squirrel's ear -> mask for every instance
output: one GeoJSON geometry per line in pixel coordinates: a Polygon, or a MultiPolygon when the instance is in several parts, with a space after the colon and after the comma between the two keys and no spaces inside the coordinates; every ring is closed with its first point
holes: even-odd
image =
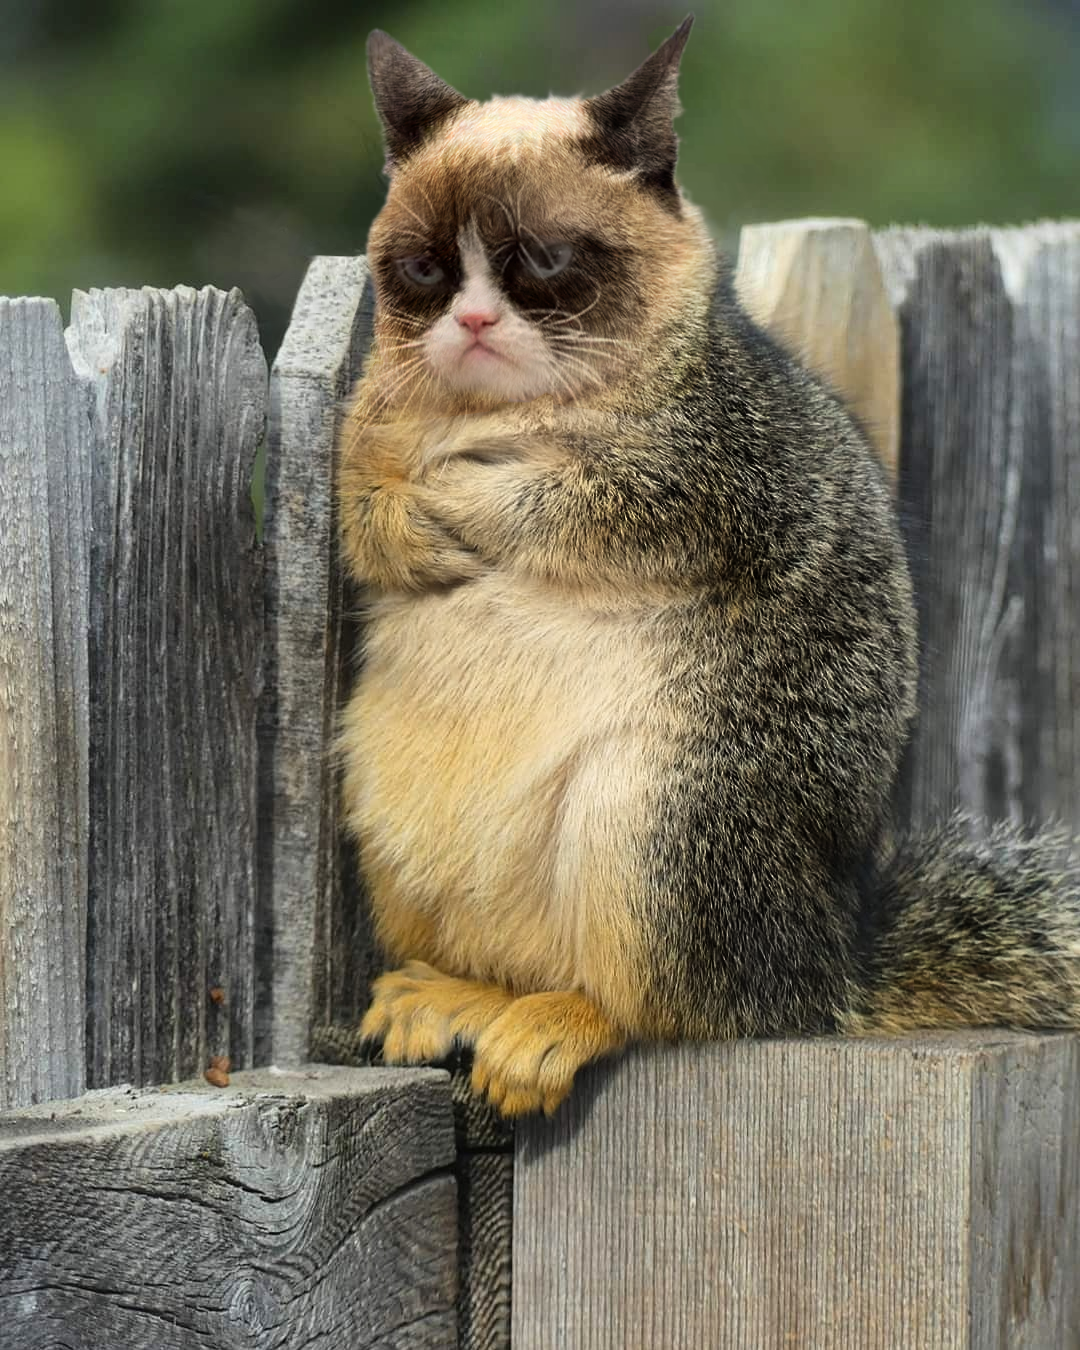
{"type": "Polygon", "coordinates": [[[437,76],[432,70],[384,32],[375,29],[369,36],[367,46],[369,77],[376,109],[384,129],[388,170],[403,161],[419,146],[430,131],[469,101],[437,76]]]}
{"type": "Polygon", "coordinates": [[[645,184],[667,198],[677,200],[674,173],[677,156],[677,140],[672,123],[680,110],[677,95],[678,66],[693,22],[692,13],[657,50],[621,84],[603,94],[585,100],[585,108],[595,128],[595,134],[588,138],[584,147],[591,159],[624,170],[635,170],[645,184]]]}

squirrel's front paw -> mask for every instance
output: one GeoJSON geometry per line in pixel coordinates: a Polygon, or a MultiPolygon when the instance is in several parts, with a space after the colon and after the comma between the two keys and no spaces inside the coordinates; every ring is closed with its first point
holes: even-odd
{"type": "Polygon", "coordinates": [[[512,996],[500,987],[448,976],[422,961],[410,961],[401,969],[382,975],[374,982],[372,1002],[359,1028],[363,1039],[383,1042],[383,1060],[389,1063],[421,1063],[444,1059],[455,1044],[468,1045],[506,1009],[512,996]]]}
{"type": "Polygon", "coordinates": [[[454,1035],[450,1019],[429,997],[430,987],[443,977],[432,967],[421,961],[411,961],[404,968],[380,976],[373,984],[372,1001],[361,1023],[361,1036],[366,1040],[381,1041],[384,1061],[392,1063],[419,1063],[445,1058],[451,1050],[454,1035]]]}
{"type": "Polygon", "coordinates": [[[355,577],[363,582],[392,589],[424,590],[434,586],[454,585],[474,579],[484,572],[484,564],[478,554],[425,514],[409,490],[386,490],[371,498],[359,527],[345,532],[346,547],[355,577]]]}
{"type": "Polygon", "coordinates": [[[587,1062],[621,1048],[624,1038],[593,1003],[578,993],[543,993],[518,997],[476,1040],[472,1081],[473,1091],[487,1098],[504,1116],[517,1116],[540,1110],[550,1115],[568,1095],[577,1070],[587,1062]]]}

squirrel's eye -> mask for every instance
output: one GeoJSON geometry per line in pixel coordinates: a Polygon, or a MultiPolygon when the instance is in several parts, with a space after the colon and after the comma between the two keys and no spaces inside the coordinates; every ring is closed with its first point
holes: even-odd
{"type": "Polygon", "coordinates": [[[429,256],[422,255],[397,260],[398,271],[412,284],[424,287],[431,287],[440,283],[445,277],[444,269],[429,256]]]}
{"type": "Polygon", "coordinates": [[[522,253],[529,268],[539,279],[547,279],[556,275],[564,270],[573,258],[573,249],[570,244],[563,242],[548,242],[534,240],[522,246],[522,253]]]}

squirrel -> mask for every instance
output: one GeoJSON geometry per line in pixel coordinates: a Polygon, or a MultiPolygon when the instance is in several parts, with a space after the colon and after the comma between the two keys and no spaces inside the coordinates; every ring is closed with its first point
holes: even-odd
{"type": "Polygon", "coordinates": [[[369,75],[386,142],[389,193],[367,243],[376,296],[374,339],[340,437],[337,489],[343,557],[362,590],[366,619],[362,668],[342,719],[343,797],[382,947],[396,968],[378,978],[360,1031],[392,1062],[425,1062],[471,1048],[473,1089],[506,1116],[558,1107],[582,1065],[638,1039],[897,1033],[926,1026],[1080,1026],[1080,900],[1063,840],[997,826],[980,843],[958,818],[926,837],[893,841],[889,801],[916,707],[917,645],[912,586],[890,487],[862,431],[837,396],[747,318],[701,215],[675,182],[678,67],[690,18],[625,81],[596,98],[467,100],[383,32],[369,38],[369,75]]]}

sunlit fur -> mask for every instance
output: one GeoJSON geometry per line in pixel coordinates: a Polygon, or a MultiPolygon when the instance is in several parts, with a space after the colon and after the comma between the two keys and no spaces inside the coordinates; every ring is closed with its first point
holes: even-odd
{"type": "Polygon", "coordinates": [[[737,305],[699,214],[673,187],[675,76],[686,26],[604,102],[503,100],[469,104],[386,37],[373,38],[372,73],[391,155],[391,190],[368,240],[377,289],[376,337],[341,438],[339,492],[343,554],[366,596],[363,666],[343,720],[344,798],[386,956],[405,965],[378,980],[363,1028],[394,1061],[423,1061],[459,1043],[474,1047],[474,1086],[508,1114],[558,1105],[581,1064],[636,1037],[764,1035],[843,1028],[862,1031],[981,1018],[1075,1022],[1080,992],[1061,932],[1080,932],[1074,888],[1050,883],[1050,866],[952,865],[962,852],[953,836],[889,862],[882,843],[892,783],[914,709],[917,658],[910,583],[888,488],[861,434],[836,400],[752,325],[737,305]],[[576,242],[580,266],[550,287],[524,277],[519,249],[534,240],[576,242]],[[399,261],[437,257],[455,283],[426,297],[402,284],[399,261]],[[972,998],[990,944],[1015,975],[1002,997],[972,998]],[[462,315],[497,314],[487,336],[497,356],[470,356],[462,315]],[[1017,971],[1036,984],[1056,961],[1037,1001],[1010,999],[1017,971]],[[985,938],[951,953],[947,936],[975,917],[985,938]],[[913,953],[922,931],[936,935],[937,973],[913,953]],[[938,913],[926,879],[951,878],[947,913],[938,913]],[[1052,933],[1044,918],[1051,904],[1070,907],[1052,933]],[[1016,964],[1041,943],[1045,962],[1016,964]]]}

